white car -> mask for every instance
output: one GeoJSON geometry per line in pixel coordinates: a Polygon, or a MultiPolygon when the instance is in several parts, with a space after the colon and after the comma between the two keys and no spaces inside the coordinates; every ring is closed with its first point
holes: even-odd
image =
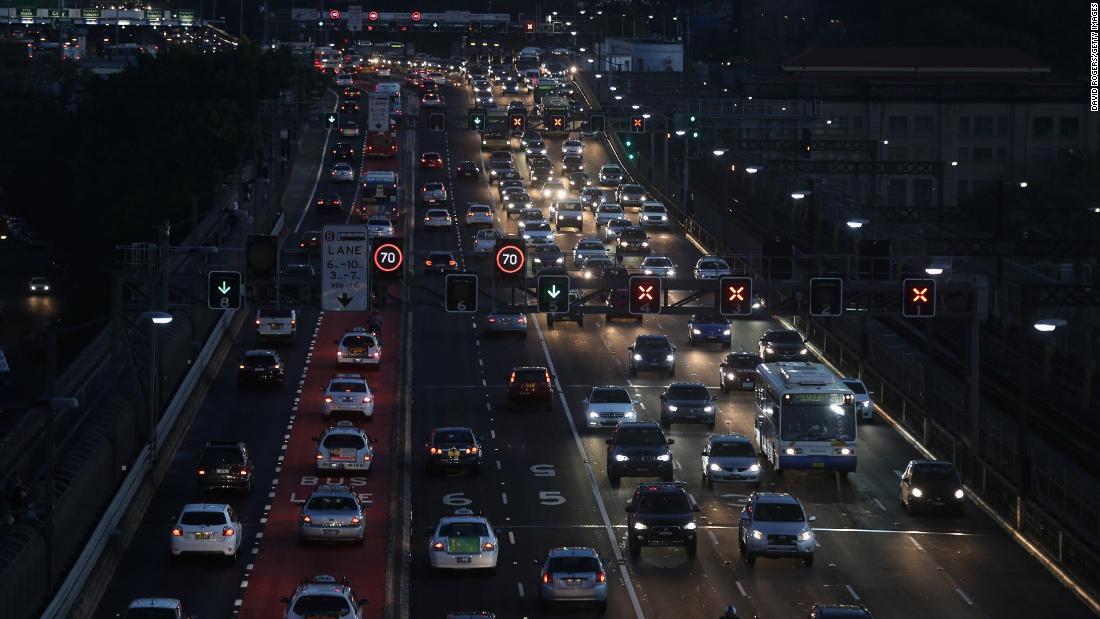
{"type": "Polygon", "coordinates": [[[351,164],[345,162],[341,162],[333,165],[330,171],[330,176],[333,181],[348,182],[354,182],[355,178],[355,174],[351,164]]]}
{"type": "Polygon", "coordinates": [[[493,210],[489,205],[480,203],[469,203],[467,207],[466,222],[467,225],[493,225],[494,221],[493,210]]]}
{"type": "Polygon", "coordinates": [[[646,201],[642,203],[639,219],[639,225],[644,228],[662,228],[667,229],[669,226],[669,217],[667,209],[662,203],[655,201],[646,201]]]}
{"type": "Polygon", "coordinates": [[[380,215],[375,215],[368,218],[366,223],[368,230],[369,237],[389,237],[394,235],[394,228],[392,222],[388,217],[380,215]]]}
{"type": "Polygon", "coordinates": [[[675,277],[675,266],[670,258],[663,256],[655,256],[651,255],[644,258],[640,266],[642,273],[646,275],[654,275],[664,277],[675,277]]]}
{"type": "Polygon", "coordinates": [[[611,242],[616,241],[623,230],[634,227],[632,223],[627,218],[616,218],[608,222],[601,231],[601,235],[604,241],[611,242]]]}
{"type": "Polygon", "coordinates": [[[441,107],[444,105],[444,101],[441,95],[435,92],[428,92],[422,97],[421,104],[425,107],[441,107]]]}
{"type": "Polygon", "coordinates": [[[541,196],[544,201],[561,200],[565,199],[569,193],[564,184],[561,180],[551,180],[544,183],[541,189],[541,196]]]}
{"type": "Polygon", "coordinates": [[[567,140],[563,142],[561,150],[563,155],[583,155],[584,146],[582,142],[578,140],[567,140]]]}
{"type": "Polygon", "coordinates": [[[617,204],[609,203],[605,202],[596,208],[596,221],[597,227],[604,225],[615,219],[625,219],[625,215],[623,207],[617,204]]]}
{"type": "Polygon", "coordinates": [[[45,294],[49,292],[51,287],[47,279],[43,277],[31,277],[28,283],[28,289],[31,294],[45,294]]]}
{"type": "Polygon", "coordinates": [[[185,553],[195,553],[218,554],[236,559],[241,542],[241,525],[232,507],[226,504],[185,504],[182,509],[175,526],[171,529],[171,554],[177,557],[185,553]]]}
{"type": "Polygon", "coordinates": [[[503,238],[501,231],[497,229],[482,229],[477,232],[474,238],[473,253],[480,255],[484,255],[493,254],[496,250],[497,241],[503,238]]]}
{"type": "Polygon", "coordinates": [[[440,182],[431,182],[423,184],[421,192],[421,200],[423,204],[427,205],[446,204],[448,200],[448,194],[444,183],[440,182]]]}
{"type": "Polygon", "coordinates": [[[874,405],[871,397],[875,394],[868,390],[865,384],[860,379],[856,378],[845,377],[840,380],[855,394],[854,400],[857,414],[862,420],[874,420],[874,405]]]}
{"type": "Polygon", "coordinates": [[[573,254],[574,264],[579,267],[583,265],[584,261],[594,257],[605,258],[609,257],[608,251],[602,242],[598,239],[594,237],[582,237],[575,246],[573,254]]]}
{"type": "Polygon", "coordinates": [[[706,488],[713,488],[714,482],[737,482],[753,484],[755,488],[759,489],[761,464],[750,439],[742,434],[716,434],[708,437],[702,452],[702,479],[706,488]]]}
{"type": "Polygon", "coordinates": [[[732,270],[724,259],[713,256],[705,256],[697,261],[694,270],[694,277],[697,279],[713,279],[732,275],[732,270]]]}
{"type": "Polygon", "coordinates": [[[428,550],[431,567],[435,569],[496,569],[499,553],[498,539],[486,518],[474,515],[472,510],[464,508],[456,510],[455,515],[441,518],[430,539],[428,550]]]}
{"type": "Polygon", "coordinates": [[[599,183],[605,186],[617,186],[622,184],[625,176],[621,167],[616,164],[605,164],[600,170],[598,175],[599,183]]]}
{"type": "Polygon", "coordinates": [[[451,226],[451,218],[450,213],[446,209],[432,208],[427,211],[424,218],[424,228],[446,228],[451,226]]]}
{"type": "Polygon", "coordinates": [[[381,345],[379,339],[374,335],[370,333],[363,327],[356,327],[350,331],[346,332],[338,342],[337,355],[337,364],[342,365],[347,364],[380,366],[381,356],[381,345]]]}
{"type": "Polygon", "coordinates": [[[283,619],[306,619],[310,617],[338,617],[342,619],[362,619],[362,605],[367,603],[367,599],[358,599],[345,578],[341,584],[335,577],[328,575],[319,575],[298,584],[292,597],[280,599],[288,606],[283,619]]]}
{"type": "Polygon", "coordinates": [[[614,427],[621,421],[636,421],[637,415],[633,401],[626,389],[621,386],[606,386],[602,387],[593,387],[588,397],[582,402],[586,410],[585,415],[587,427],[591,428],[604,427],[614,427]]]}
{"type": "Polygon", "coordinates": [[[182,603],[179,599],[171,598],[135,598],[130,603],[124,615],[124,619],[139,619],[151,617],[170,619],[189,619],[190,615],[184,610],[182,603]]]}
{"type": "Polygon", "coordinates": [[[322,394],[322,418],[328,419],[335,414],[341,417],[350,417],[372,419],[374,410],[374,398],[367,382],[362,376],[352,373],[341,373],[333,376],[327,386],[321,388],[322,394]]]}
{"type": "Polygon", "coordinates": [[[482,79],[478,79],[473,82],[473,92],[476,94],[487,93],[491,93],[492,89],[492,85],[488,80],[482,79]]]}
{"type": "Polygon", "coordinates": [[[553,244],[554,234],[549,223],[543,220],[528,222],[523,231],[522,236],[524,240],[531,244],[553,244]]]}
{"type": "Polygon", "coordinates": [[[349,86],[354,85],[354,79],[352,75],[348,74],[340,73],[336,78],[336,85],[341,86],[349,86]]]}
{"type": "Polygon", "coordinates": [[[255,318],[256,336],[258,340],[273,339],[293,339],[296,334],[296,309],[261,309],[257,310],[255,318]]]}
{"type": "Polygon", "coordinates": [[[338,421],[335,427],[326,428],[317,439],[315,465],[318,471],[346,470],[363,471],[369,476],[374,458],[372,442],[368,434],[349,420],[338,421]]]}
{"type": "Polygon", "coordinates": [[[484,92],[476,95],[475,100],[476,105],[483,107],[488,107],[493,105],[493,97],[490,93],[484,92]]]}

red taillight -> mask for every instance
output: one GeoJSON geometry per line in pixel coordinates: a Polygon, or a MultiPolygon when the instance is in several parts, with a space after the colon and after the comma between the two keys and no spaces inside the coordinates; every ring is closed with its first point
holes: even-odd
{"type": "Polygon", "coordinates": [[[451,266],[456,266],[456,261],[454,260],[449,260],[448,264],[451,266]]]}
{"type": "Polygon", "coordinates": [[[317,450],[315,458],[318,460],[319,460],[323,459],[323,455],[322,452],[318,451],[317,450]]]}
{"type": "Polygon", "coordinates": [[[226,537],[230,537],[234,535],[235,533],[235,529],[231,527],[227,527],[223,529],[223,536],[226,537]]]}
{"type": "Polygon", "coordinates": [[[515,377],[516,375],[514,371],[512,372],[511,372],[509,381],[510,383],[515,381],[515,377]]]}
{"type": "Polygon", "coordinates": [[[606,576],[605,572],[601,571],[599,572],[598,572],[596,576],[597,582],[601,583],[605,583],[606,581],[606,576]]]}
{"type": "Polygon", "coordinates": [[[542,582],[545,584],[550,584],[552,581],[552,577],[550,573],[544,573],[542,577],[542,582]]]}
{"type": "Polygon", "coordinates": [[[202,476],[206,474],[206,473],[205,469],[200,468],[199,470],[198,468],[198,475],[202,476]]]}
{"type": "Polygon", "coordinates": [[[430,266],[432,265],[432,261],[430,260],[425,260],[425,264],[426,266],[430,266]]]}
{"type": "Polygon", "coordinates": [[[301,517],[302,522],[306,524],[310,524],[312,521],[311,517],[307,515],[301,517]]]}
{"type": "Polygon", "coordinates": [[[483,543],[483,550],[487,551],[491,551],[495,548],[492,542],[487,541],[483,543]]]}
{"type": "Polygon", "coordinates": [[[175,537],[182,537],[183,535],[182,529],[179,527],[174,527],[171,532],[171,535],[175,537]]]}
{"type": "Polygon", "coordinates": [[[432,545],[433,550],[439,551],[443,551],[444,549],[444,544],[441,542],[436,542],[432,545]]]}
{"type": "Polygon", "coordinates": [[[366,456],[365,454],[363,460],[367,462],[371,461],[372,460],[372,456],[368,454],[366,456]]]}
{"type": "Polygon", "coordinates": [[[351,524],[354,525],[358,525],[362,522],[360,518],[356,516],[351,518],[351,524]]]}
{"type": "Polygon", "coordinates": [[[442,452],[441,448],[431,447],[430,450],[430,454],[435,455],[441,454],[442,452]]]}
{"type": "Polygon", "coordinates": [[[240,469],[239,474],[242,476],[247,476],[248,474],[248,470],[246,469],[240,469]]]}
{"type": "Polygon", "coordinates": [[[475,446],[476,447],[471,447],[466,449],[466,453],[471,454],[475,454],[478,452],[478,448],[475,446]]]}
{"type": "Polygon", "coordinates": [[[332,403],[333,399],[332,397],[325,397],[324,400],[327,403],[332,403]]]}

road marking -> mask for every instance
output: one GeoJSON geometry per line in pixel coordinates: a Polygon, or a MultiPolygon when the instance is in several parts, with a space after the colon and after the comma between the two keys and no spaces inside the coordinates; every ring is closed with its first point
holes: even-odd
{"type": "Polygon", "coordinates": [[[249,583],[250,582],[246,579],[244,580],[242,580],[239,586],[241,587],[239,588],[247,588],[249,583]]]}
{"type": "Polygon", "coordinates": [[[956,588],[955,590],[959,595],[970,607],[975,605],[972,599],[960,588],[956,588]]]}
{"type": "Polygon", "coordinates": [[[851,585],[846,584],[845,587],[850,595],[855,601],[859,601],[861,599],[854,589],[851,585]]]}
{"type": "Polygon", "coordinates": [[[524,593],[524,588],[522,583],[517,583],[517,586],[519,597],[523,598],[525,594],[524,593]]]}
{"type": "Polygon", "coordinates": [[[735,584],[739,592],[742,596],[747,598],[749,597],[745,589],[740,581],[735,581],[735,584]]]}
{"type": "Polygon", "coordinates": [[[497,460],[496,463],[496,467],[498,470],[502,470],[502,465],[501,461],[497,460]]]}
{"type": "Polygon", "coordinates": [[[510,543],[514,545],[516,543],[515,540],[514,535],[512,531],[508,531],[508,536],[510,543]]]}
{"type": "Polygon", "coordinates": [[[487,411],[488,410],[491,411],[491,404],[488,402],[485,403],[487,411]]]}
{"type": "MultiPolygon", "coordinates": [[[[321,175],[324,167],[325,159],[328,150],[327,146],[331,136],[332,129],[326,129],[325,139],[321,151],[321,157],[313,185],[308,197],[306,205],[303,209],[298,221],[295,226],[293,232],[297,234],[306,215],[309,211],[318,188],[321,175]]],[[[335,111],[339,103],[339,95],[337,94],[337,100],[331,111],[335,111]]],[[[329,88],[330,92],[336,93],[329,88]]],[[[353,200],[352,206],[354,206],[354,195],[353,200]]]]}
{"type": "Polygon", "coordinates": [[[883,511],[887,511],[887,510],[883,503],[876,497],[877,498],[873,498],[873,502],[883,511]]]}
{"type": "Polygon", "coordinates": [[[717,537],[713,531],[711,530],[707,530],[708,537],[709,537],[713,545],[717,546],[719,545],[719,541],[717,537]]]}
{"type": "Polygon", "coordinates": [[[915,538],[911,536],[907,537],[911,543],[919,550],[923,551],[924,549],[923,548],[915,538]]]}
{"type": "Polygon", "coordinates": [[[490,434],[491,438],[495,440],[496,438],[495,430],[492,430],[491,428],[490,434]]]}
{"type": "Polygon", "coordinates": [[[507,505],[508,503],[508,501],[507,494],[502,492],[502,494],[501,495],[503,504],[507,505]]]}
{"type": "Polygon", "coordinates": [[[844,533],[897,534],[937,536],[974,537],[990,535],[989,533],[979,532],[962,532],[940,531],[904,530],[874,529],[850,528],[836,528],[814,527],[814,531],[822,531],[844,533]]]}

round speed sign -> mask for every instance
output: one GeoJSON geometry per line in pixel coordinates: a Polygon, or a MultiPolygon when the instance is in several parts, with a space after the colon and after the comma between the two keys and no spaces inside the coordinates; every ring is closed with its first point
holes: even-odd
{"type": "Polygon", "coordinates": [[[520,247],[513,245],[506,245],[497,251],[495,260],[498,270],[504,274],[511,275],[518,273],[525,267],[525,253],[520,247]]]}
{"type": "Polygon", "coordinates": [[[384,242],[377,246],[373,252],[373,262],[375,267],[381,272],[386,273],[390,273],[398,270],[403,263],[403,252],[400,246],[392,242],[384,242]]]}

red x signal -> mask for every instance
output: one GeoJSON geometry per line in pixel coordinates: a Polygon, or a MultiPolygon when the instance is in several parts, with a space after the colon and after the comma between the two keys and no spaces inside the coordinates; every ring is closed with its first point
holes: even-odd
{"type": "Polygon", "coordinates": [[[728,300],[732,302],[740,302],[745,300],[744,294],[745,290],[744,286],[730,286],[727,288],[728,296],[728,300]]]}
{"type": "Polygon", "coordinates": [[[928,300],[927,294],[930,290],[926,287],[919,288],[915,287],[911,289],[911,294],[913,295],[912,302],[926,303],[928,300]]]}
{"type": "Polygon", "coordinates": [[[654,296],[653,295],[654,286],[650,285],[639,285],[637,288],[637,297],[639,301],[646,301],[653,300],[654,296]]]}

